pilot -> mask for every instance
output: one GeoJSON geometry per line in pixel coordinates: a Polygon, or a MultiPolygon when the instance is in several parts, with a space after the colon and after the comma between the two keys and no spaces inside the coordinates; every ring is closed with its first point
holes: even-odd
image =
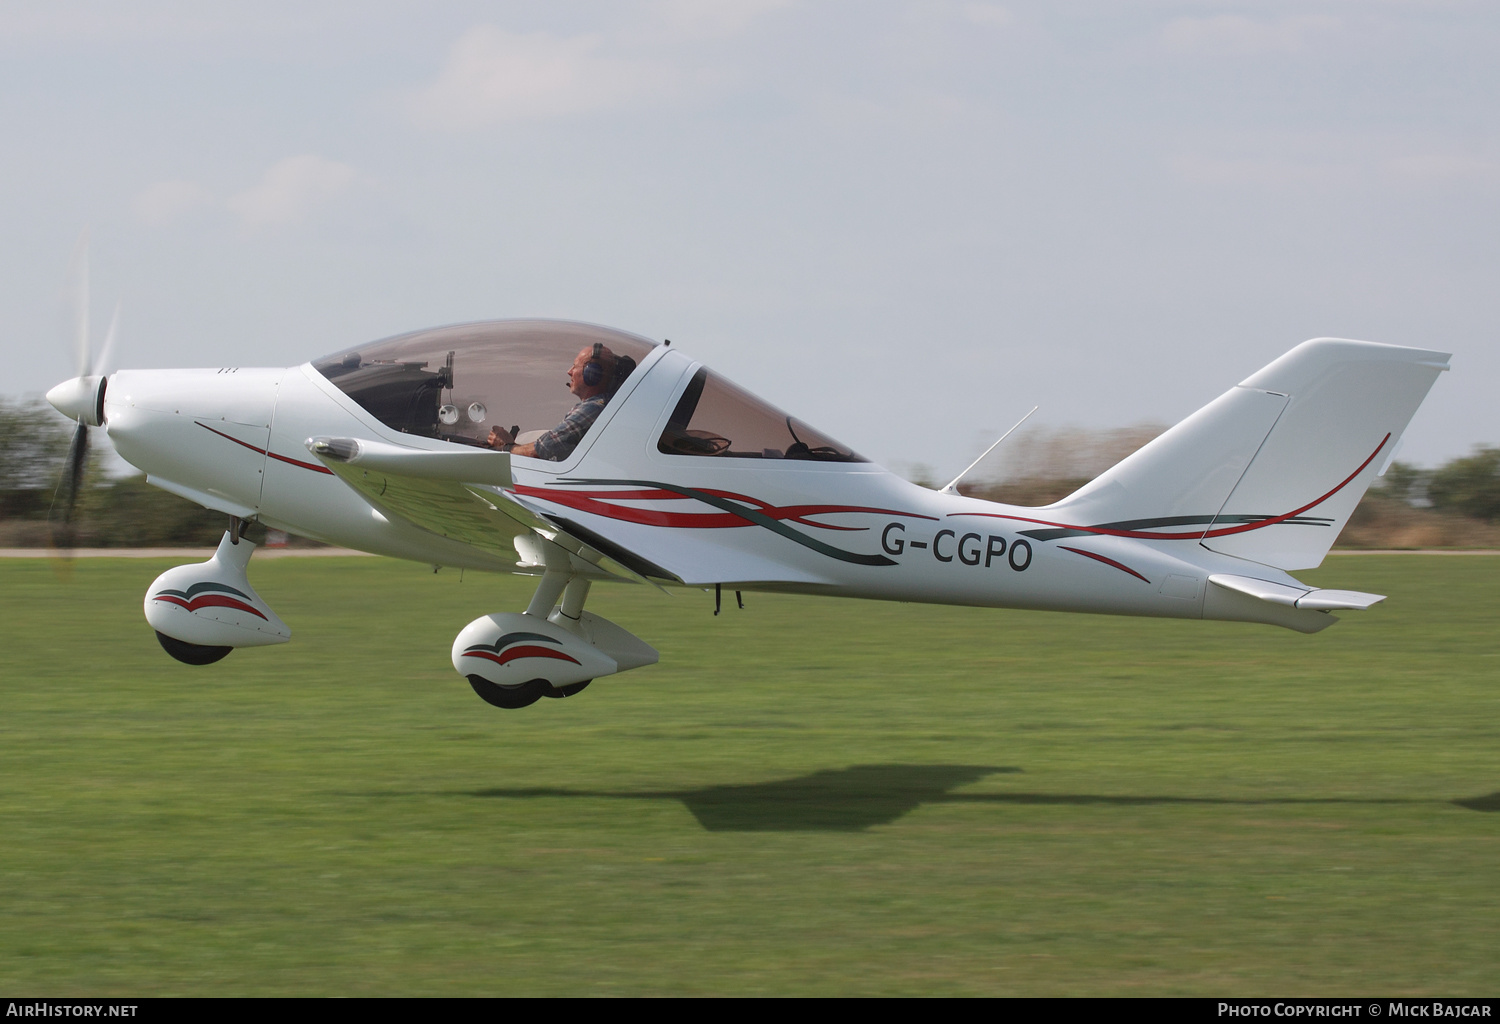
{"type": "Polygon", "coordinates": [[[514,435],[497,425],[493,427],[487,441],[489,447],[519,455],[558,462],[569,455],[598,417],[619,386],[635,367],[635,360],[627,356],[619,356],[600,342],[579,352],[568,372],[568,388],[580,400],[558,425],[532,442],[517,445],[514,435]]]}

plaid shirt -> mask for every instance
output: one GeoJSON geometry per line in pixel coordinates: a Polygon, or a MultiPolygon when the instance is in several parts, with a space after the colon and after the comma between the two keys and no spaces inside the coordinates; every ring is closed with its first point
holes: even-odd
{"type": "Polygon", "coordinates": [[[578,402],[559,425],[535,440],[535,458],[558,462],[570,455],[584,435],[599,416],[609,398],[603,394],[578,402]]]}

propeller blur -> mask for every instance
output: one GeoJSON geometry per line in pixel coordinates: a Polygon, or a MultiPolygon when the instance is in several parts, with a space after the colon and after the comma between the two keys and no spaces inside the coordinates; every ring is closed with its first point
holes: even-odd
{"type": "Polygon", "coordinates": [[[78,376],[50,390],[46,397],[53,406],[76,423],[62,475],[55,493],[50,514],[52,546],[70,556],[75,540],[74,518],[90,451],[89,428],[102,425],[104,373],[112,354],[119,327],[120,307],[117,303],[103,346],[97,356],[93,350],[89,324],[89,287],[88,234],[86,230],[81,237],[73,257],[72,300],[75,325],[74,348],[78,376]]]}

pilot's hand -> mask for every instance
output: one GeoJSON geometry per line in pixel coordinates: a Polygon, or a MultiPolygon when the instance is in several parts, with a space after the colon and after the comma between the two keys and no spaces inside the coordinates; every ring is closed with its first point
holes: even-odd
{"type": "Polygon", "coordinates": [[[492,427],[486,442],[489,447],[496,449],[501,449],[504,445],[513,443],[514,437],[500,426],[497,425],[492,427]]]}

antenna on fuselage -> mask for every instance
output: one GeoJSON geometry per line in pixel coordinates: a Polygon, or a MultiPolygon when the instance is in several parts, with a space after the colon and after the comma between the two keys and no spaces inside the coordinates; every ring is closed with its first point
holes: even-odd
{"type": "Polygon", "coordinates": [[[966,467],[961,473],[945,486],[940,489],[940,493],[957,494],[957,484],[976,466],[1038,410],[1039,406],[1035,406],[1027,413],[1011,428],[1007,431],[983,453],[966,467]]]}

